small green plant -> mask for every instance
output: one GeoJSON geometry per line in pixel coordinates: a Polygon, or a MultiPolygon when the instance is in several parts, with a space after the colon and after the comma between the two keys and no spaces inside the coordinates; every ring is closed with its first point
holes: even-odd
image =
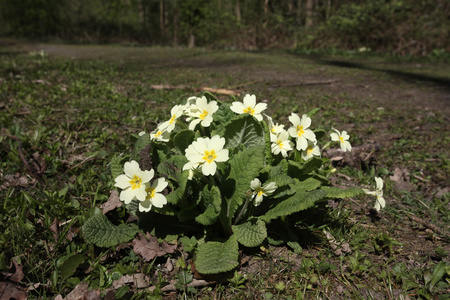
{"type": "MultiPolygon", "coordinates": [[[[289,118],[291,125],[287,130],[263,113],[267,105],[263,103],[256,103],[255,95],[245,95],[243,102],[235,101],[231,104],[221,102],[207,92],[203,97],[190,97],[185,105],[177,105],[172,108],[170,120],[162,123],[151,133],[142,132],[138,135],[134,150],[131,154],[115,157],[111,163],[112,174],[115,179],[115,186],[121,189],[120,197],[130,212],[138,216],[142,225],[157,220],[156,213],[164,218],[152,225],[160,231],[168,227],[179,228],[175,233],[187,247],[195,249],[195,266],[198,272],[205,274],[213,274],[230,271],[238,266],[239,246],[254,247],[279,239],[271,237],[269,233],[278,231],[270,227],[283,224],[286,216],[314,207],[318,202],[333,198],[353,197],[364,192],[361,188],[342,189],[331,186],[329,179],[334,170],[328,160],[321,157],[320,142],[325,136],[325,129],[310,129],[311,117],[318,112],[318,108],[300,116],[293,112],[289,118]]],[[[129,240],[140,230],[144,230],[144,226],[114,225],[104,216],[96,215],[85,222],[84,229],[86,239],[99,246],[108,247],[129,240]]],[[[343,151],[351,151],[348,132],[332,129],[331,140],[324,143],[322,150],[327,148],[333,143],[338,143],[343,151]]],[[[382,195],[382,180],[377,178],[377,192],[365,191],[377,196],[376,209],[384,207],[382,195]]],[[[294,244],[291,238],[288,233],[283,242],[294,244]]]]}

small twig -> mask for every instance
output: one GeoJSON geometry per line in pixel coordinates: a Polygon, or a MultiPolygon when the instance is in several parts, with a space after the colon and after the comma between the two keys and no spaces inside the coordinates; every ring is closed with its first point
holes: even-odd
{"type": "Polygon", "coordinates": [[[352,180],[351,177],[348,176],[344,174],[340,173],[336,173],[336,176],[342,177],[346,179],[347,181],[351,181],[352,180]]]}
{"type": "Polygon", "coordinates": [[[432,224],[428,222],[423,219],[411,214],[412,213],[408,213],[407,216],[412,220],[440,234],[444,234],[444,231],[436,225],[432,224]]]}

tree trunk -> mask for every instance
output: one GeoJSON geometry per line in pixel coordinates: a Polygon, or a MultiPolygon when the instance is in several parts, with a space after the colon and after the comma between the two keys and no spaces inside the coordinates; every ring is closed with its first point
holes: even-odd
{"type": "Polygon", "coordinates": [[[159,2],[160,14],[159,18],[160,28],[161,40],[164,40],[165,38],[165,32],[164,15],[164,0],[160,0],[159,2]]]}
{"type": "Polygon", "coordinates": [[[305,23],[305,27],[311,27],[313,24],[313,13],[314,0],[306,0],[306,10],[305,23]]]}
{"type": "Polygon", "coordinates": [[[240,1],[238,0],[236,0],[235,6],[236,16],[237,22],[240,23],[241,21],[241,16],[240,1]]]}

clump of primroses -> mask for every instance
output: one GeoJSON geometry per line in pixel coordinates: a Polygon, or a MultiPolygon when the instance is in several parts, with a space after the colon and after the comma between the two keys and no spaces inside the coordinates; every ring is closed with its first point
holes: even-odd
{"type": "MultiPolygon", "coordinates": [[[[189,170],[189,181],[195,176],[215,176],[219,165],[229,160],[231,153],[226,147],[227,141],[224,137],[217,134],[212,135],[208,129],[214,122],[214,116],[218,111],[220,106],[217,101],[209,101],[205,96],[199,97],[194,96],[187,99],[185,105],[175,105],[171,110],[169,119],[159,124],[149,135],[151,140],[164,143],[169,142],[172,137],[171,133],[178,127],[185,128],[200,134],[192,143],[185,148],[184,153],[187,160],[182,169],[189,170]]],[[[252,116],[259,122],[265,122],[270,133],[271,151],[272,155],[287,159],[295,150],[299,153],[302,160],[307,161],[314,157],[321,157],[321,150],[314,132],[311,128],[312,119],[306,114],[299,115],[293,111],[288,118],[290,122],[286,130],[284,124],[275,123],[272,118],[264,113],[267,108],[267,103],[257,103],[256,96],[247,94],[242,101],[233,101],[228,109],[238,115],[247,114],[252,116]]],[[[124,164],[124,173],[115,178],[115,186],[121,189],[120,200],[127,204],[134,200],[139,201],[139,211],[148,212],[153,207],[161,208],[168,203],[163,193],[169,183],[163,178],[154,178],[155,170],[142,170],[137,162],[133,160],[124,164]]],[[[268,182],[262,183],[259,178],[255,178],[248,187],[254,206],[259,206],[264,199],[271,196],[277,188],[276,182],[268,182]]],[[[347,131],[342,131],[332,128],[330,135],[330,141],[326,147],[336,142],[344,152],[352,150],[347,131]]],[[[378,198],[374,207],[378,210],[385,206],[382,190],[383,184],[383,179],[376,177],[376,191],[364,190],[368,194],[374,195],[378,198]]]]}

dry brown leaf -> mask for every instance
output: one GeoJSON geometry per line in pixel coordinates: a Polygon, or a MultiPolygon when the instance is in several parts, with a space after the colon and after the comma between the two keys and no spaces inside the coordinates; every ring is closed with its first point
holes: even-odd
{"type": "Polygon", "coordinates": [[[127,284],[132,284],[137,288],[145,288],[150,286],[150,281],[148,277],[144,274],[140,273],[135,273],[137,274],[129,275],[124,275],[117,280],[113,280],[112,286],[115,290],[127,284]]]}
{"type": "Polygon", "coordinates": [[[27,299],[27,293],[24,292],[21,287],[18,286],[12,283],[6,282],[0,282],[0,296],[2,300],[16,299],[17,300],[23,300],[27,299]]]}
{"type": "Polygon", "coordinates": [[[81,282],[68,294],[66,298],[62,298],[60,294],[54,299],[73,300],[87,300],[85,299],[94,300],[101,299],[100,294],[100,290],[93,290],[89,291],[89,287],[88,283],[84,282],[81,282]]]}
{"type": "Polygon", "coordinates": [[[324,230],[325,231],[323,231],[326,237],[329,242],[331,247],[336,255],[341,255],[345,253],[351,253],[351,250],[348,243],[340,243],[336,242],[335,238],[328,232],[324,230]]]}
{"type": "Polygon", "coordinates": [[[24,267],[20,264],[13,258],[11,264],[10,263],[10,268],[7,272],[3,272],[1,273],[3,276],[11,281],[19,283],[24,277],[23,268],[24,267]]]}
{"type": "Polygon", "coordinates": [[[163,240],[163,243],[159,243],[157,238],[147,233],[147,237],[140,233],[139,236],[132,241],[133,247],[133,251],[137,254],[141,256],[145,261],[150,261],[157,257],[163,256],[166,254],[175,252],[177,245],[172,245],[163,240]]]}
{"type": "Polygon", "coordinates": [[[395,187],[399,190],[411,191],[413,188],[412,184],[410,182],[410,175],[407,169],[406,168],[402,169],[398,168],[395,168],[394,173],[393,175],[388,178],[395,183],[395,187]]]}
{"type": "Polygon", "coordinates": [[[122,206],[122,203],[119,198],[119,194],[117,190],[112,190],[110,193],[109,199],[99,207],[102,208],[103,215],[110,211],[114,210],[114,209],[122,206]]]}

